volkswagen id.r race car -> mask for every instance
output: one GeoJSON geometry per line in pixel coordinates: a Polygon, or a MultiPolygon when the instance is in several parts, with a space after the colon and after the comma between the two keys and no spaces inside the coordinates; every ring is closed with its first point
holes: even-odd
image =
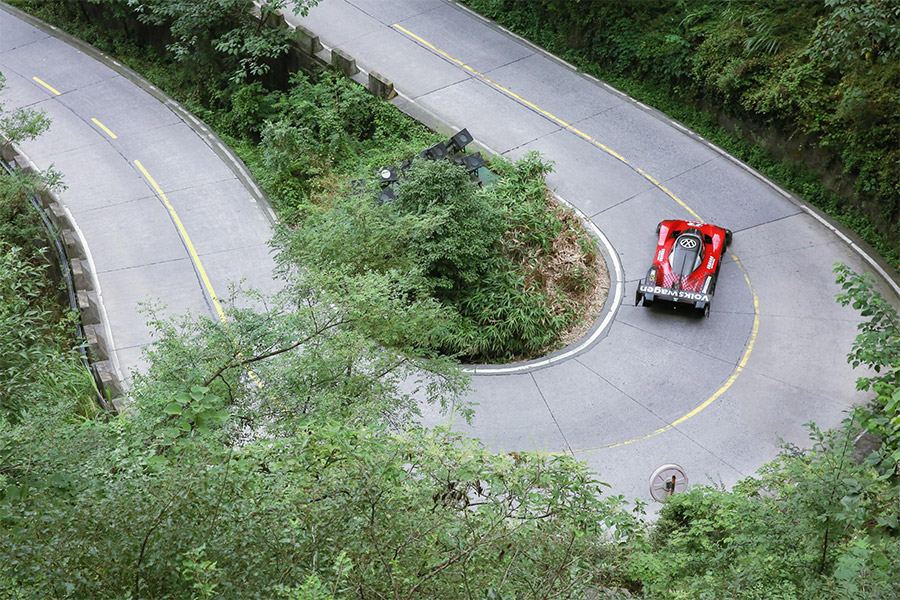
{"type": "Polygon", "coordinates": [[[722,258],[732,240],[732,231],[714,225],[680,220],[664,220],[657,226],[657,246],[655,258],[644,280],[639,283],[635,297],[635,306],[642,301],[644,306],[649,306],[658,300],[684,304],[692,304],[697,311],[708,316],[722,258]]]}

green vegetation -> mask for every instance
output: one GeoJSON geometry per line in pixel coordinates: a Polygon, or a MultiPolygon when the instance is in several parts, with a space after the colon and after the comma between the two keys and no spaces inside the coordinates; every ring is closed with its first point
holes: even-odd
{"type": "MultiPolygon", "coordinates": [[[[8,172],[0,167],[0,423],[18,423],[29,407],[43,402],[49,397],[67,397],[75,400],[80,414],[90,411],[96,393],[91,375],[84,367],[73,350],[74,339],[70,334],[73,317],[62,307],[58,285],[49,272],[51,263],[46,256],[48,245],[46,234],[28,200],[33,191],[43,186],[58,189],[61,185],[60,176],[52,171],[44,173],[8,172]]],[[[19,110],[5,114],[0,106],[0,139],[15,143],[38,136],[50,125],[44,114],[31,110],[19,110]]],[[[0,77],[0,90],[4,84],[0,77]]]]}
{"type": "MultiPolygon", "coordinates": [[[[900,498],[900,318],[866,278],[838,265],[839,301],[866,317],[848,360],[871,370],[858,383],[874,397],[833,433],[811,428],[812,449],[786,448],[779,458],[729,491],[701,487],[668,501],[655,525],[623,511],[622,498],[602,498],[600,484],[571,457],[488,453],[476,443],[444,430],[417,429],[416,392],[453,410],[467,383],[453,362],[423,349],[418,340],[440,338],[447,319],[445,300],[459,293],[462,282],[490,276],[479,260],[500,234],[501,261],[528,262],[557,238],[527,224],[546,217],[539,159],[497,165],[505,182],[491,193],[466,188],[446,163],[415,164],[395,203],[380,206],[342,187],[341,154],[363,162],[354,149],[381,134],[344,136],[335,110],[319,113],[328,128],[309,125],[282,109],[273,95],[269,121],[276,129],[258,131],[274,163],[281,152],[327,170],[328,175],[291,188],[297,177],[284,175],[283,209],[291,212],[301,234],[286,232],[285,295],[252,303],[225,301],[230,326],[200,316],[156,322],[160,342],[149,354],[150,370],[137,379],[127,415],[109,416],[91,406],[89,378],[63,344],[53,344],[56,314],[43,299],[53,287],[44,277],[28,221],[21,217],[22,179],[1,179],[0,274],[0,366],[14,383],[0,390],[0,399],[17,398],[0,409],[0,598],[181,598],[331,600],[386,597],[468,599],[635,597],[649,599],[895,599],[899,593],[900,498]],[[303,250],[296,234],[321,243],[324,260],[311,270],[286,255],[303,250]],[[392,232],[422,242],[423,253],[394,253],[386,219],[401,222],[392,232]],[[863,428],[883,441],[875,452],[854,457],[851,442],[863,428]],[[514,226],[481,230],[472,248],[457,243],[469,228],[493,224],[496,211],[514,226]],[[338,234],[360,236],[359,256],[347,258],[338,234]],[[291,148],[306,145],[324,161],[308,162],[291,148]],[[507,206],[521,186],[531,189],[523,206],[507,206]],[[443,228],[454,211],[467,216],[443,228]],[[298,227],[309,220],[316,231],[298,227]]],[[[32,135],[43,127],[35,114],[0,120],[7,135],[32,135]]],[[[340,84],[327,79],[302,94],[340,99],[340,84]]],[[[308,168],[282,162],[300,175],[308,168]]]]}
{"type": "Polygon", "coordinates": [[[711,488],[696,488],[669,501],[662,511],[655,528],[632,558],[630,573],[642,586],[648,598],[715,598],[828,599],[837,598],[894,599],[900,593],[896,557],[900,549],[896,508],[900,498],[900,487],[871,468],[851,462],[853,427],[825,434],[813,428],[812,450],[786,449],[779,458],[762,469],[756,477],[743,480],[730,491],[711,488]]]}
{"type": "Polygon", "coordinates": [[[854,343],[852,351],[848,359],[854,367],[864,366],[875,374],[857,379],[857,389],[874,393],[875,397],[870,405],[857,411],[855,417],[863,427],[883,442],[878,454],[871,457],[882,473],[890,473],[896,468],[900,468],[900,320],[896,311],[889,302],[874,291],[872,277],[856,274],[843,264],[834,269],[843,291],[838,296],[838,301],[844,306],[851,306],[868,319],[858,326],[860,333],[854,343]]]}
{"type": "MultiPolygon", "coordinates": [[[[500,184],[485,190],[470,183],[466,170],[451,163],[415,162],[407,178],[399,186],[397,203],[375,205],[376,190],[361,193],[349,182],[370,179],[377,168],[406,160],[442,139],[388,104],[374,98],[356,84],[334,73],[292,75],[283,91],[264,77],[287,48],[249,16],[247,2],[146,3],[136,14],[127,2],[102,2],[106,21],[95,10],[82,13],[71,3],[34,3],[23,1],[18,3],[113,53],[180,100],[215,129],[236,149],[260,182],[289,231],[281,235],[282,263],[294,261],[313,271],[327,271],[319,280],[330,281],[342,274],[341,286],[374,272],[395,282],[384,292],[421,302],[432,301],[444,319],[415,340],[388,340],[370,332],[383,342],[418,346],[469,361],[492,362],[535,357],[558,346],[561,336],[590,317],[604,266],[593,243],[576,218],[550,200],[543,180],[551,167],[533,155],[513,165],[498,158],[490,166],[500,174],[500,184]],[[163,55],[137,44],[136,35],[126,35],[130,27],[151,25],[165,30],[144,36],[168,38],[163,55]],[[225,42],[247,35],[258,35],[260,41],[237,48],[225,42]],[[124,22],[121,35],[112,35],[106,24],[111,15],[124,22]]],[[[281,3],[271,3],[266,10],[278,8],[281,3]]]]}
{"type": "Polygon", "coordinates": [[[900,88],[900,9],[890,0],[835,0],[794,2],[711,0],[707,1],[577,2],[546,0],[524,3],[511,0],[463,0],[467,5],[644,102],[662,110],[852,228],[896,267],[900,264],[900,88]],[[740,123],[729,132],[719,125],[721,115],[740,123]],[[773,136],[785,141],[772,145],[773,136]]]}
{"type": "Polygon", "coordinates": [[[364,289],[350,289],[359,312],[335,311],[321,291],[298,308],[296,292],[311,285],[295,272],[285,301],[259,313],[228,303],[229,329],[210,318],[157,323],[163,341],[150,353],[151,371],[137,381],[128,414],[110,418],[79,403],[78,376],[65,368],[66,357],[42,365],[61,380],[46,398],[0,418],[0,593],[8,598],[288,598],[310,600],[377,597],[466,599],[538,597],[589,598],[596,594],[647,599],[893,599],[898,592],[900,478],[894,469],[900,450],[900,361],[897,313],[872,290],[869,280],[839,267],[845,299],[868,315],[851,358],[878,368],[875,379],[861,378],[861,385],[878,385],[878,397],[832,433],[812,428],[812,449],[787,448],[775,461],[729,491],[699,486],[668,501],[654,525],[623,511],[621,497],[602,497],[600,484],[572,458],[513,453],[497,456],[455,433],[414,427],[416,405],[409,396],[409,374],[416,372],[433,400],[452,404],[466,382],[447,360],[396,353],[366,340],[351,323],[358,318],[403,337],[412,314],[394,314],[403,304],[372,311],[364,289]],[[868,457],[855,458],[852,441],[861,425],[882,435],[883,445],[868,457]]]}
{"type": "MultiPolygon", "coordinates": [[[[615,501],[599,501],[596,482],[571,459],[552,459],[529,455],[494,455],[443,431],[392,432],[376,424],[365,427],[338,423],[326,415],[309,418],[290,436],[249,432],[234,446],[240,422],[235,415],[165,437],[158,434],[164,424],[184,422],[183,410],[223,402],[197,386],[169,404],[166,411],[137,409],[111,422],[74,422],[67,403],[31,409],[26,422],[0,437],[0,520],[5,535],[0,540],[0,592],[10,598],[235,598],[331,599],[380,597],[407,598],[515,598],[530,593],[577,598],[604,576],[590,566],[611,561],[621,551],[607,542],[603,529],[619,519],[615,501]]],[[[269,404],[252,414],[261,418],[269,404]]]]}
{"type": "Polygon", "coordinates": [[[584,233],[577,219],[549,203],[543,177],[549,167],[533,154],[514,164],[499,159],[492,163],[501,175],[498,184],[488,189],[474,185],[465,170],[448,162],[414,161],[406,179],[398,185],[397,200],[381,206],[372,202],[373,193],[361,194],[350,191],[332,198],[334,204],[308,219],[305,226],[284,237],[285,259],[335,275],[341,286],[353,279],[379,273],[396,279],[397,293],[405,298],[434,301],[445,319],[414,343],[446,354],[473,359],[503,359],[533,356],[552,346],[563,331],[583,318],[585,299],[594,291],[601,262],[591,239],[584,233]],[[568,263],[557,264],[560,251],[573,258],[568,263]]]}

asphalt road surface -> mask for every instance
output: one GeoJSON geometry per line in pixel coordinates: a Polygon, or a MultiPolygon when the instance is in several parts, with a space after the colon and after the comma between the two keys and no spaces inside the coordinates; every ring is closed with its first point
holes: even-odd
{"type": "Polygon", "coordinates": [[[128,381],[131,369],[143,367],[142,349],[153,340],[148,314],[138,311],[138,302],[152,302],[163,316],[190,312],[216,317],[232,283],[271,292],[279,287],[272,277],[273,262],[267,247],[273,216],[262,197],[222,145],[204,127],[151,86],[110,60],[92,55],[84,45],[49,28],[37,28],[0,7],[0,70],[7,81],[0,102],[7,111],[22,107],[45,111],[52,121],[51,130],[36,140],[20,143],[20,149],[40,170],[52,167],[63,174],[67,188],[59,197],[78,233],[86,243],[91,272],[95,274],[107,323],[110,353],[121,379],[128,381]]]}
{"type": "MultiPolygon", "coordinates": [[[[782,440],[804,444],[808,420],[827,428],[839,423],[849,405],[867,399],[854,388],[857,375],[845,361],[860,317],[836,304],[832,264],[841,261],[860,271],[880,273],[881,267],[807,206],[691,132],[452,3],[441,0],[325,0],[304,19],[289,17],[319,35],[327,49],[340,48],[354,57],[364,72],[375,70],[392,80],[401,96],[393,103],[428,124],[449,134],[466,126],[483,149],[514,159],[535,150],[556,163],[548,184],[591,222],[612,274],[611,296],[597,324],[584,340],[545,359],[501,367],[475,365],[471,400],[478,404],[472,425],[454,419],[453,427],[476,436],[495,451],[531,450],[572,454],[582,460],[617,494],[648,499],[648,478],[661,463],[679,463],[693,483],[720,482],[728,486],[774,457],[782,440]],[[670,217],[713,222],[736,232],[708,320],[633,305],[634,289],[653,257],[656,223],[670,217]]],[[[89,248],[121,373],[141,367],[140,352],[153,338],[135,304],[157,297],[172,314],[189,310],[214,316],[230,282],[242,281],[267,292],[275,288],[267,246],[272,215],[243,170],[207,131],[159,92],[78,43],[0,10],[0,69],[8,81],[0,100],[7,109],[26,106],[46,110],[54,123],[50,133],[21,147],[40,169],[52,165],[64,174],[68,187],[60,197],[89,248]]],[[[877,287],[893,301],[898,300],[896,283],[882,278],[877,287]]],[[[428,412],[428,423],[446,422],[444,417],[428,412]]]]}
{"type": "MultiPolygon", "coordinates": [[[[775,457],[782,441],[804,444],[808,439],[804,423],[814,421],[824,428],[838,424],[851,404],[867,399],[855,390],[856,373],[846,361],[860,317],[836,304],[833,262],[844,262],[856,270],[879,273],[880,266],[869,261],[803,203],[686,129],[455,4],[441,0],[325,0],[304,18],[287,17],[320,36],[326,51],[337,47],[356,59],[363,72],[376,71],[392,81],[400,95],[396,105],[447,134],[466,127],[483,148],[512,159],[537,150],[556,164],[548,184],[599,230],[614,283],[605,312],[587,339],[546,359],[502,369],[476,366],[471,400],[479,404],[471,427],[455,419],[455,428],[475,435],[496,451],[530,450],[571,454],[585,461],[617,494],[649,500],[648,481],[656,466],[679,463],[692,483],[733,483],[775,457]],[[656,224],[667,217],[708,221],[735,231],[730,258],[723,263],[710,318],[702,319],[633,305],[635,287],[653,260],[656,224]]],[[[897,285],[880,278],[879,290],[896,302],[897,285]]],[[[444,422],[433,413],[429,422],[444,422]]]]}

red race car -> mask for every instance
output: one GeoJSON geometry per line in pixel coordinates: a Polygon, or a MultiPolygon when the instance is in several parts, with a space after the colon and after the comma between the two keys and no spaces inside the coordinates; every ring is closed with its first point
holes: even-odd
{"type": "Polygon", "coordinates": [[[693,304],[696,310],[708,316],[712,297],[714,293],[721,260],[732,240],[732,231],[714,225],[680,220],[664,220],[657,226],[657,249],[654,261],[644,280],[639,283],[635,297],[635,306],[642,301],[644,306],[651,306],[657,299],[678,303],[693,304]]]}

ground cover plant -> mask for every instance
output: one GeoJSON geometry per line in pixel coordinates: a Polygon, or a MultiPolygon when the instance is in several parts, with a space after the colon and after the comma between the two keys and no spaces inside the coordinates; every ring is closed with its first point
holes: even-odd
{"type": "Polygon", "coordinates": [[[577,2],[550,0],[523,3],[512,0],[462,0],[467,5],[649,105],[662,110],[853,229],[895,266],[900,265],[900,92],[900,9],[891,0],[835,0],[792,2],[711,0],[707,1],[577,2]]]}

